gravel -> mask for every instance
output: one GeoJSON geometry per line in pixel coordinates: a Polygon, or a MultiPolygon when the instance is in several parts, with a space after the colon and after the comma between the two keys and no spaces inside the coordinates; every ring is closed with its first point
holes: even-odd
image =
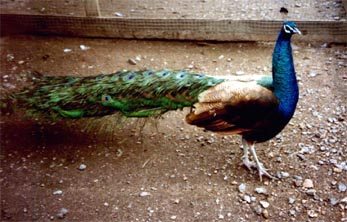
{"type": "Polygon", "coordinates": [[[244,193],[246,190],[246,185],[243,183],[241,183],[238,188],[238,189],[240,193],[244,193]]]}
{"type": "Polygon", "coordinates": [[[259,201],[260,205],[264,208],[266,209],[267,208],[270,206],[269,202],[265,201],[261,200],[263,201],[259,201]]]}
{"type": "Polygon", "coordinates": [[[296,200],[296,198],[294,197],[289,197],[288,200],[289,205],[290,204],[294,204],[296,200]]]}
{"type": "Polygon", "coordinates": [[[69,211],[67,211],[69,210],[65,208],[61,208],[57,214],[56,213],[57,218],[62,219],[64,219],[69,211]]]}
{"type": "Polygon", "coordinates": [[[84,164],[80,164],[78,168],[80,171],[83,171],[88,167],[84,164]]]}
{"type": "Polygon", "coordinates": [[[314,187],[313,182],[311,179],[305,179],[302,185],[304,189],[305,188],[313,188],[314,187]]]}
{"type": "Polygon", "coordinates": [[[61,190],[57,190],[53,192],[53,195],[62,195],[63,193],[63,191],[61,190]]]}
{"type": "Polygon", "coordinates": [[[141,192],[140,192],[139,196],[142,197],[150,196],[152,194],[149,192],[143,191],[141,192]]]}
{"type": "Polygon", "coordinates": [[[346,192],[347,188],[346,184],[339,182],[338,185],[338,190],[341,192],[346,192]]]}
{"type": "Polygon", "coordinates": [[[256,189],[255,187],[255,192],[259,194],[267,194],[267,192],[266,188],[262,187],[257,187],[256,189]]]}

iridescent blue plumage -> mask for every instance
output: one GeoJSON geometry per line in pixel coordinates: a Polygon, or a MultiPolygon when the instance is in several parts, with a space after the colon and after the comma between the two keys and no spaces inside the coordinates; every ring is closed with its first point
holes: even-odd
{"type": "MultiPolygon", "coordinates": [[[[272,63],[273,68],[272,72],[273,76],[273,81],[274,93],[280,102],[279,107],[279,111],[282,115],[285,121],[290,120],[294,113],[298,99],[299,94],[296,76],[293,59],[292,53],[291,42],[291,37],[294,33],[290,31],[286,32],[285,28],[280,31],[273,54],[272,63]]],[[[294,31],[297,25],[293,22],[285,22],[283,27],[287,26],[292,27],[294,31]]]]}

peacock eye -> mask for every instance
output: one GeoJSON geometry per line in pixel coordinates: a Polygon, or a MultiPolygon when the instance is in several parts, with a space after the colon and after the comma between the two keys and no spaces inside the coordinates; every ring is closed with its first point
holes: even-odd
{"type": "Polygon", "coordinates": [[[111,96],[107,95],[104,95],[102,98],[103,103],[104,102],[107,102],[111,100],[111,96]]]}

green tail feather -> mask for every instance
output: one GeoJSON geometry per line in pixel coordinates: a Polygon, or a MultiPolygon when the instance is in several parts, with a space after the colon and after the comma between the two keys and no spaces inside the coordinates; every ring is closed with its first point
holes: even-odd
{"type": "Polygon", "coordinates": [[[160,115],[170,110],[175,110],[192,106],[197,100],[198,95],[205,90],[224,81],[225,80],[185,71],[159,70],[161,71],[144,70],[146,71],[121,71],[113,74],[90,77],[39,77],[33,85],[33,87],[15,95],[18,101],[19,106],[27,109],[28,113],[55,119],[60,118],[75,118],[104,116],[119,112],[128,117],[147,117],[160,115]]]}

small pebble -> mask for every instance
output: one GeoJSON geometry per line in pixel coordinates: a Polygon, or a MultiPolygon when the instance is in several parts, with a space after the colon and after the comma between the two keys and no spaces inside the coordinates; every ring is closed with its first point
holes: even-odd
{"type": "Polygon", "coordinates": [[[280,172],[281,178],[285,178],[289,177],[289,173],[287,172],[282,172],[284,171],[280,172]]]}
{"type": "Polygon", "coordinates": [[[308,210],[308,212],[307,213],[310,218],[314,218],[318,217],[318,213],[317,213],[313,210],[308,210]]]}
{"type": "Polygon", "coordinates": [[[243,183],[241,183],[238,188],[239,192],[244,193],[246,190],[246,185],[243,183]]]}
{"type": "Polygon", "coordinates": [[[124,15],[123,14],[119,12],[115,12],[114,15],[118,17],[123,17],[124,15]]]}
{"type": "Polygon", "coordinates": [[[56,218],[63,219],[64,219],[66,215],[68,212],[69,211],[65,208],[61,208],[59,212],[58,212],[56,216],[58,217],[56,218]]]}
{"type": "Polygon", "coordinates": [[[129,60],[128,58],[128,63],[132,65],[136,65],[137,64],[136,60],[130,58],[129,60]]]}
{"type": "Polygon", "coordinates": [[[53,192],[53,195],[62,195],[63,193],[63,191],[61,190],[57,190],[53,192]]]}
{"type": "Polygon", "coordinates": [[[80,49],[84,51],[85,51],[90,49],[91,48],[85,45],[80,45],[80,49]]]}
{"type": "Polygon", "coordinates": [[[267,194],[267,192],[266,188],[262,187],[257,187],[256,189],[255,187],[255,192],[259,194],[267,194]]]}
{"type": "Polygon", "coordinates": [[[296,200],[294,197],[289,197],[288,200],[289,205],[290,204],[294,204],[296,200]]]}
{"type": "Polygon", "coordinates": [[[316,194],[316,190],[314,189],[308,189],[305,193],[309,195],[310,196],[314,196],[316,194]]]}
{"type": "Polygon", "coordinates": [[[263,217],[266,219],[270,218],[269,217],[269,213],[267,209],[264,209],[262,213],[263,217]]]}
{"type": "Polygon", "coordinates": [[[135,59],[137,61],[141,61],[141,56],[136,56],[135,59]]]}
{"type": "Polygon", "coordinates": [[[175,215],[174,215],[169,218],[172,220],[176,220],[177,216],[175,215]]]}
{"type": "Polygon", "coordinates": [[[6,58],[7,56],[7,61],[11,61],[14,60],[14,55],[12,54],[7,54],[6,58]]]}
{"type": "Polygon", "coordinates": [[[295,217],[296,215],[296,211],[294,209],[290,209],[292,210],[289,210],[289,213],[290,215],[295,217]]]}
{"type": "Polygon", "coordinates": [[[117,149],[116,151],[116,155],[117,157],[121,157],[123,154],[123,153],[122,149],[117,149]]]}
{"type": "Polygon", "coordinates": [[[269,207],[270,203],[269,205],[269,202],[265,201],[259,201],[260,205],[264,208],[265,208],[265,209],[269,207]]]}
{"type": "Polygon", "coordinates": [[[257,215],[261,215],[263,211],[262,207],[260,205],[256,205],[254,208],[254,212],[255,211],[257,215]]]}
{"type": "Polygon", "coordinates": [[[86,169],[88,167],[84,164],[79,164],[81,165],[77,168],[81,171],[82,171],[86,169]]]}
{"type": "Polygon", "coordinates": [[[23,62],[25,61],[22,60],[18,61],[19,66],[20,65],[25,63],[23,62]]]}
{"type": "Polygon", "coordinates": [[[334,197],[330,197],[329,200],[329,201],[332,206],[336,206],[334,205],[338,204],[339,200],[338,199],[334,197]]]}
{"type": "Polygon", "coordinates": [[[244,195],[243,198],[243,200],[247,202],[247,203],[251,203],[251,197],[248,195],[244,195]]]}
{"type": "Polygon", "coordinates": [[[338,185],[338,190],[341,192],[346,192],[347,188],[346,184],[339,182],[338,185]]]}
{"type": "Polygon", "coordinates": [[[140,193],[139,196],[142,197],[150,196],[151,194],[148,192],[144,191],[140,193]]]}
{"type": "Polygon", "coordinates": [[[313,182],[311,179],[305,179],[303,183],[303,187],[306,188],[313,188],[314,187],[313,182]]]}
{"type": "Polygon", "coordinates": [[[67,48],[66,47],[63,51],[66,53],[68,53],[72,51],[71,49],[67,48]]]}

